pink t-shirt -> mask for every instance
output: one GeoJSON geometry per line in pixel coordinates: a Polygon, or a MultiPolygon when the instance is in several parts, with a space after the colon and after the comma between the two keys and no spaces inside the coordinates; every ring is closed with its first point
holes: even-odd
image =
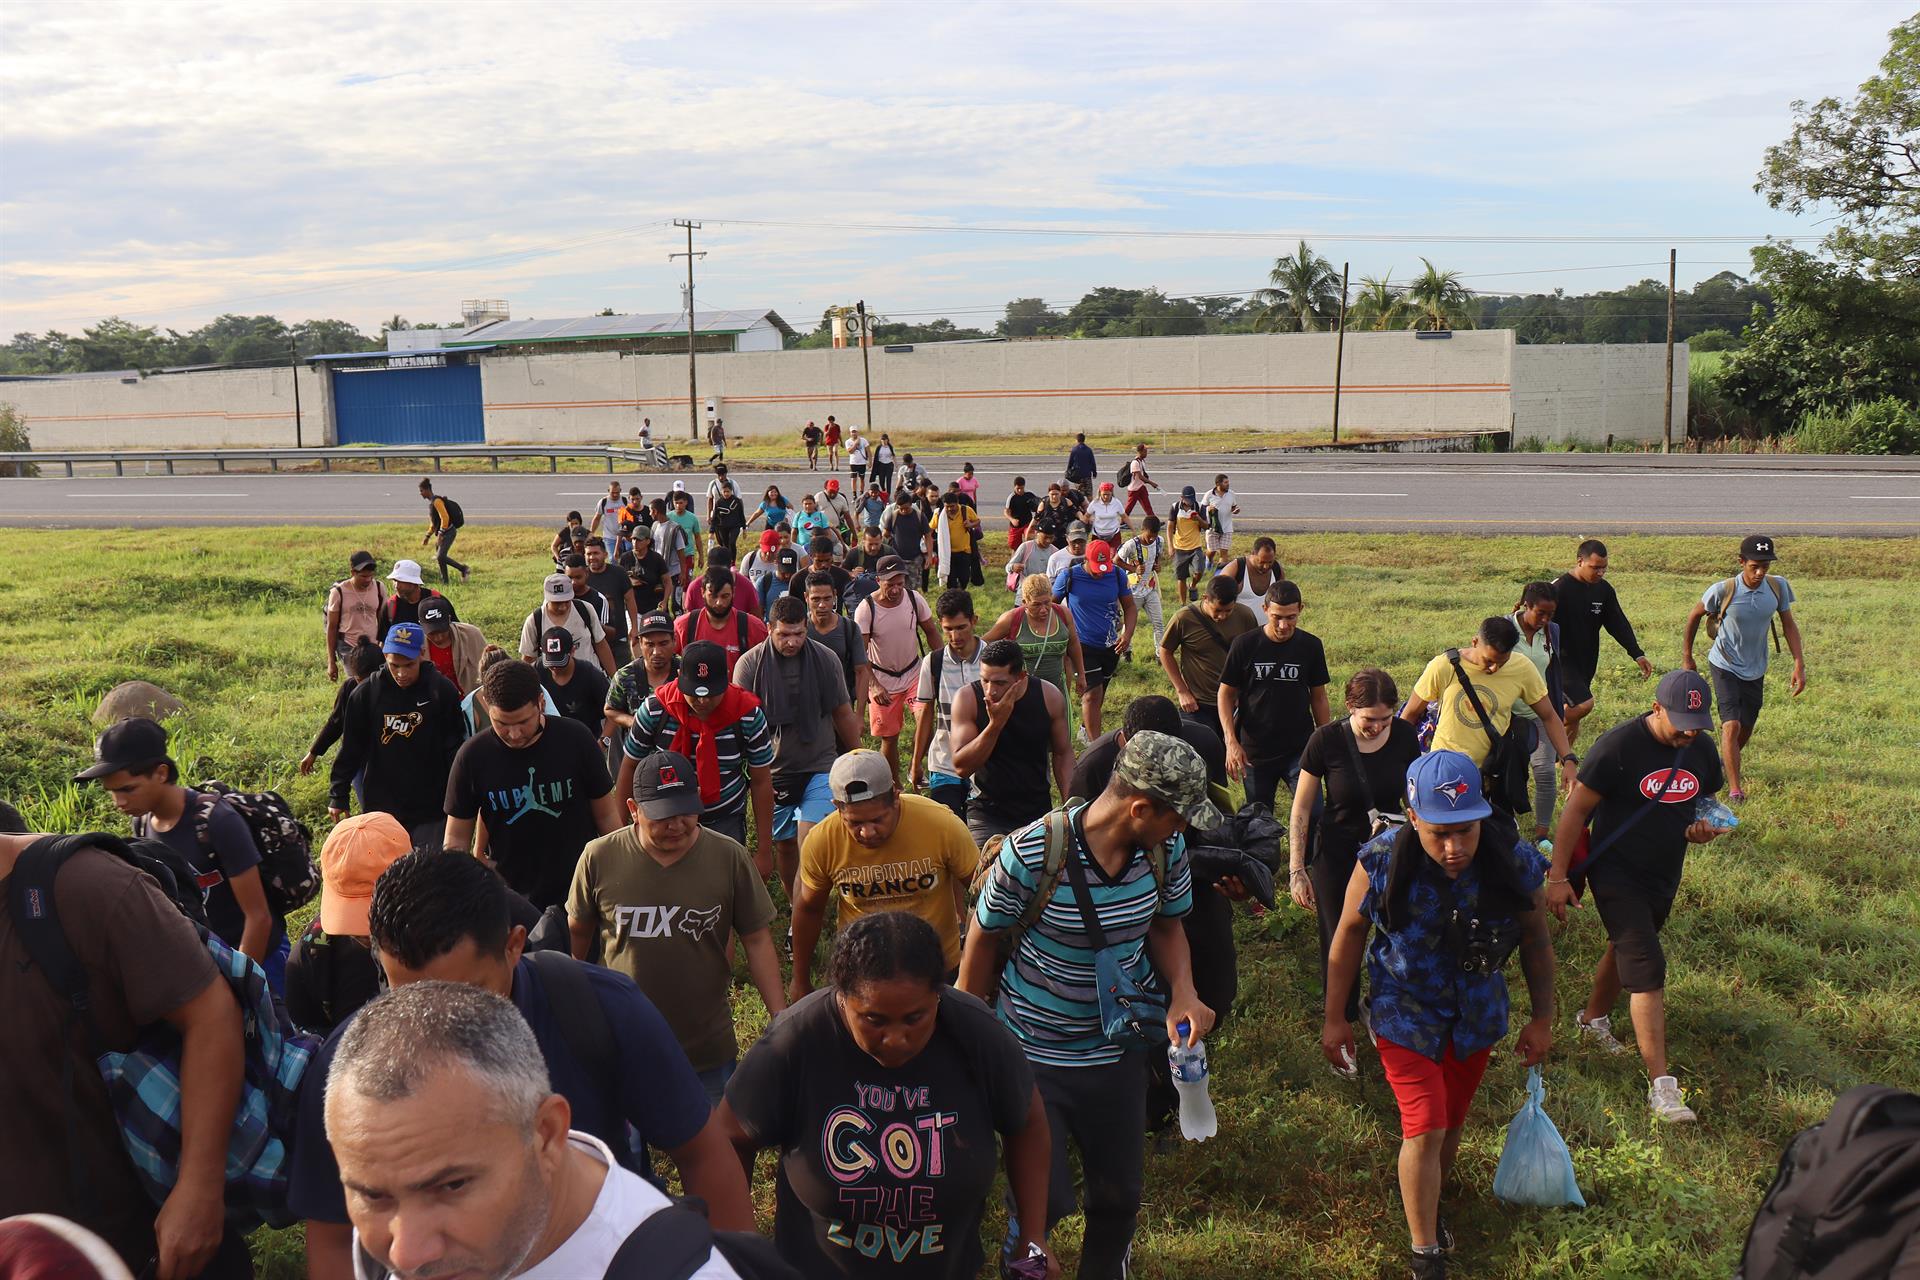
{"type": "Polygon", "coordinates": [[[977,501],[977,496],[980,485],[977,477],[963,474],[956,482],[960,492],[977,501]]]}
{"type": "Polygon", "coordinates": [[[377,580],[371,582],[363,589],[356,589],[350,578],[335,584],[328,603],[328,612],[339,614],[339,634],[341,641],[351,645],[363,640],[371,641],[377,638],[378,616],[384,593],[377,580]]]}
{"type": "Polygon", "coordinates": [[[916,688],[920,658],[919,622],[931,618],[931,610],[921,593],[909,590],[898,604],[888,607],[881,605],[877,596],[871,596],[856,609],[854,623],[866,640],[872,681],[890,695],[906,692],[916,688]]]}

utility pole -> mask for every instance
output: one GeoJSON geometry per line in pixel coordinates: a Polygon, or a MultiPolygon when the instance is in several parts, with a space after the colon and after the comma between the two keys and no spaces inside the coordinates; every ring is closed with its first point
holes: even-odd
{"type": "Polygon", "coordinates": [[[1347,308],[1350,263],[1343,263],[1342,288],[1337,324],[1336,345],[1336,363],[1334,380],[1331,443],[1338,443],[1338,425],[1342,371],[1345,317],[1347,308]]]}
{"type": "Polygon", "coordinates": [[[872,448],[871,388],[869,356],[869,319],[863,300],[856,302],[856,313],[860,327],[858,340],[862,357],[865,407],[865,429],[869,439],[868,447],[872,448]]]}
{"type": "Polygon", "coordinates": [[[303,448],[303,428],[298,377],[299,365],[297,346],[297,339],[289,332],[290,352],[290,365],[292,377],[296,424],[296,448],[303,448]]]}
{"type": "Polygon", "coordinates": [[[694,300],[694,258],[705,258],[705,252],[695,253],[693,249],[693,232],[702,225],[689,220],[675,220],[672,225],[686,229],[687,245],[686,253],[669,253],[669,260],[682,257],[687,258],[686,310],[687,314],[690,441],[700,441],[699,412],[695,363],[696,359],[696,330],[694,300]]]}
{"type": "Polygon", "coordinates": [[[1672,445],[1674,372],[1675,321],[1675,288],[1677,268],[1677,249],[1670,249],[1667,309],[1666,362],[1664,413],[1663,454],[1670,453],[1672,445]]]}

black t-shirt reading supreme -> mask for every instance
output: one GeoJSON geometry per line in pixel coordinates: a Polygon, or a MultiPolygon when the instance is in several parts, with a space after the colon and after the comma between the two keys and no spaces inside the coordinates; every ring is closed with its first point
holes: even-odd
{"type": "Polygon", "coordinates": [[[726,1090],[729,1103],[750,1138],[779,1151],[774,1239],[780,1254],[810,1280],[882,1275],[908,1280],[971,1280],[985,1262],[979,1226],[998,1165],[996,1137],[1024,1127],[1033,1091],[1032,1070],[1013,1036],[984,1004],[963,993],[943,988],[932,1039],[914,1059],[899,1069],[884,1068],[853,1042],[830,989],[815,992],[783,1014],[745,1056],[726,1090]]]}
{"type": "Polygon", "coordinates": [[[1321,640],[1307,631],[1297,630],[1283,643],[1274,642],[1263,627],[1235,638],[1222,671],[1221,684],[1238,690],[1240,701],[1235,731],[1249,760],[1261,763],[1289,762],[1297,758],[1314,730],[1310,695],[1313,688],[1328,684],[1330,677],[1321,640]]]}
{"type": "Polygon", "coordinates": [[[490,854],[508,885],[542,909],[565,902],[581,850],[599,834],[592,803],[613,788],[596,736],[575,721],[549,716],[542,736],[530,747],[513,750],[488,729],[464,743],[454,761],[445,796],[445,813],[461,819],[484,818],[490,854]]]}
{"type": "Polygon", "coordinates": [[[1710,734],[1699,734],[1680,757],[1680,766],[1663,795],[1660,790],[1676,757],[1676,749],[1659,742],[1648,727],[1648,717],[1643,714],[1614,727],[1598,738],[1578,772],[1579,781],[1602,796],[1592,821],[1590,839],[1595,848],[1658,793],[1662,800],[1594,862],[1588,879],[1606,887],[1669,896],[1678,890],[1687,846],[1684,836],[1700,796],[1715,794],[1724,784],[1724,773],[1710,734]]]}
{"type": "Polygon", "coordinates": [[[1336,720],[1315,730],[1300,757],[1300,769],[1324,780],[1328,800],[1319,828],[1320,851],[1349,857],[1365,842],[1370,829],[1369,808],[1388,814],[1402,811],[1407,769],[1420,753],[1415,727],[1395,715],[1390,724],[1386,742],[1375,752],[1359,752],[1347,719],[1336,720]],[[1356,775],[1353,759],[1357,751],[1362,774],[1356,775]]]}

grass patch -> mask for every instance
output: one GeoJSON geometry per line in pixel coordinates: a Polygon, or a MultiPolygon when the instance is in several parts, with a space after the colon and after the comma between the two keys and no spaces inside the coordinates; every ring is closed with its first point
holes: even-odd
{"type": "MultiPolygon", "coordinates": [[[[1920,629],[1920,540],[1800,539],[1788,551],[1812,668],[1810,691],[1793,701],[1777,677],[1747,766],[1752,792],[1739,833],[1693,855],[1671,929],[1670,1050],[1703,1119],[1692,1130],[1659,1130],[1647,1116],[1638,1065],[1579,1051],[1565,1035],[1603,941],[1591,911],[1559,931],[1561,1016],[1547,1106],[1569,1141],[1590,1210],[1548,1214],[1502,1205],[1489,1192],[1506,1120],[1521,1101],[1522,1071],[1507,1057],[1490,1070],[1463,1150],[1454,1212],[1466,1274],[1507,1279],[1569,1275],[1695,1280],[1731,1274],[1746,1225],[1787,1135],[1822,1115],[1837,1092],[1869,1079],[1920,1088],[1920,889],[1920,799],[1910,755],[1920,724],[1888,646],[1920,629]]],[[[99,791],[68,782],[96,732],[86,718],[102,692],[121,679],[152,678],[189,707],[173,726],[186,773],[281,789],[309,821],[322,825],[325,780],[293,769],[332,701],[321,656],[321,597],[350,550],[365,545],[384,557],[418,539],[413,526],[331,529],[101,531],[77,544],[65,533],[0,530],[0,626],[12,663],[0,702],[0,790],[41,827],[124,829],[99,791]]],[[[1136,1268],[1143,1277],[1372,1277],[1401,1262],[1405,1246],[1392,1165],[1398,1117],[1373,1057],[1362,1086],[1336,1083],[1319,1062],[1316,934],[1307,915],[1288,907],[1260,919],[1240,915],[1241,999],[1211,1050],[1221,1137],[1149,1159],[1136,1268]]],[[[1510,609],[1521,584],[1565,566],[1570,539],[1331,535],[1285,537],[1281,556],[1306,593],[1305,625],[1325,640],[1336,681],[1367,662],[1387,667],[1406,687],[1433,652],[1468,638],[1480,616],[1510,609]]],[[[1612,540],[1614,580],[1657,667],[1677,666],[1680,625],[1692,600],[1727,569],[1722,539],[1630,537],[1612,540]]],[[[460,545],[478,572],[450,589],[463,617],[508,643],[539,596],[546,526],[469,526],[460,545]]],[[[1610,646],[1598,680],[1597,730],[1645,705],[1652,691],[1610,646]]],[[[299,1232],[261,1233],[255,1251],[265,1280],[302,1274],[299,1232]]],[[[1163,683],[1148,660],[1123,667],[1108,712],[1163,683]]],[[[765,1021],[753,993],[736,994],[746,1035],[765,1021]]],[[[977,590],[985,619],[1008,605],[1004,589],[977,590]]],[[[1079,1228],[1070,1222],[1057,1241],[1071,1259],[1079,1228]]],[[[771,1182],[764,1160],[756,1187],[770,1212],[771,1182]]]]}

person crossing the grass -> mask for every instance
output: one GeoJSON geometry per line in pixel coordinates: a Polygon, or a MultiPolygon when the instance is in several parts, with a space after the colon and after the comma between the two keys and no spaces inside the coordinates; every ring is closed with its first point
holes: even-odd
{"type": "Polygon", "coordinates": [[[834,577],[827,572],[808,572],[804,579],[803,597],[806,603],[809,625],[809,638],[826,647],[839,663],[856,716],[866,704],[870,670],[866,647],[850,618],[841,612],[843,595],[834,577]]]}
{"type": "Polygon", "coordinates": [[[1083,732],[1089,741],[1102,733],[1102,710],[1108,685],[1117,674],[1120,653],[1129,650],[1138,619],[1137,606],[1126,572],[1115,565],[1112,548],[1106,541],[1095,540],[1087,545],[1085,561],[1071,564],[1053,575],[1053,595],[1067,604],[1082,645],[1086,677],[1086,691],[1082,696],[1083,732]]]}
{"type": "Polygon", "coordinates": [[[676,637],[683,653],[693,642],[710,641],[724,652],[729,673],[745,651],[766,638],[767,628],[757,610],[757,598],[750,583],[727,563],[709,568],[701,579],[688,588],[687,611],[676,620],[676,637]]]}
{"type": "Polygon", "coordinates": [[[594,515],[589,525],[589,535],[597,539],[604,548],[609,559],[616,558],[619,553],[620,525],[627,503],[617,480],[609,480],[608,485],[608,494],[597,502],[594,515]]]}
{"type": "MultiPolygon", "coordinates": [[[[636,631],[635,642],[638,651],[633,661],[621,668],[610,682],[603,711],[606,723],[615,730],[613,751],[622,752],[637,709],[654,690],[677,677],[679,668],[677,640],[672,619],[665,612],[653,611],[641,617],[636,631]]],[[[616,754],[610,763],[617,769],[619,760],[616,754]]]]}
{"type": "Polygon", "coordinates": [[[971,783],[966,813],[969,832],[983,847],[993,836],[1003,836],[1047,813],[1055,786],[1065,796],[1074,764],[1066,696],[1058,687],[1028,674],[1019,644],[1003,638],[981,651],[979,677],[956,693],[952,703],[952,764],[955,771],[971,783]]]}
{"type": "Polygon", "coordinates": [[[932,612],[923,595],[907,586],[907,569],[898,556],[885,556],[875,570],[876,590],[855,609],[852,620],[863,641],[869,662],[867,717],[870,732],[881,743],[881,750],[897,778],[899,774],[898,744],[909,702],[918,683],[922,652],[938,648],[942,642],[932,612]]]}
{"type": "Polygon", "coordinates": [[[1237,589],[1230,578],[1209,577],[1194,599],[1177,612],[1163,634],[1157,655],[1183,714],[1211,728],[1224,741],[1218,706],[1218,685],[1233,642],[1246,633],[1261,629],[1261,616],[1237,600],[1237,589]]]}
{"type": "Polygon", "coordinates": [[[822,442],[826,450],[826,462],[829,471],[837,471],[840,464],[842,429],[834,415],[828,415],[822,430],[822,442]]]}
{"type": "Polygon", "coordinates": [[[1207,515],[1207,528],[1205,543],[1208,558],[1216,568],[1224,567],[1230,558],[1236,518],[1240,510],[1227,473],[1216,474],[1213,486],[1200,502],[1207,515]]]}
{"type": "Polygon", "coordinates": [[[380,607],[375,642],[383,645],[390,630],[399,623],[417,623],[419,606],[423,599],[443,598],[440,592],[424,585],[420,564],[410,559],[396,560],[388,576],[392,589],[380,607]]]}
{"type": "Polygon", "coordinates": [[[425,826],[436,832],[444,821],[443,800],[453,759],[466,738],[466,723],[455,687],[423,655],[426,637],[418,622],[396,624],[389,632],[383,647],[384,667],[353,690],[343,717],[343,736],[330,773],[328,811],[332,819],[346,816],[353,779],[362,772],[362,810],[390,812],[412,833],[425,826]]]}
{"type": "Polygon", "coordinates": [[[1545,1061],[1552,1039],[1555,960],[1541,895],[1547,862],[1483,796],[1478,765],[1459,752],[1440,748],[1416,759],[1404,779],[1408,823],[1369,841],[1359,852],[1329,956],[1321,1046],[1328,1063],[1344,1074],[1355,1068],[1355,1039],[1345,1006],[1365,955],[1368,968],[1368,1036],[1374,1040],[1401,1114],[1399,1185],[1411,1242],[1413,1280],[1444,1280],[1455,1239],[1440,1206],[1442,1186],[1455,1164],[1467,1116],[1495,1045],[1507,1037],[1510,999],[1503,969],[1516,948],[1528,988],[1532,1015],[1517,1037],[1514,1053],[1528,1067],[1545,1061]]]}
{"type": "MultiPolygon", "coordinates": [[[[523,624],[519,646],[520,657],[530,663],[541,659],[546,632],[556,627],[564,629],[573,637],[577,658],[606,672],[616,669],[600,614],[589,602],[576,598],[576,583],[568,572],[549,574],[543,581],[543,598],[541,606],[529,614],[523,624]]],[[[586,583],[583,556],[579,572],[581,587],[586,583]]]]}
{"type": "Polygon", "coordinates": [[[451,558],[451,549],[458,532],[464,523],[464,514],[458,502],[435,493],[431,480],[424,478],[419,483],[420,496],[429,504],[429,527],[421,542],[423,548],[430,542],[436,542],[436,559],[444,584],[450,581],[449,567],[458,570],[464,583],[470,577],[470,566],[451,558]]]}
{"type": "Polygon", "coordinates": [[[1272,806],[1283,781],[1291,794],[1299,778],[1301,754],[1314,731],[1332,718],[1327,690],[1330,678],[1322,640],[1298,626],[1304,606],[1299,584],[1281,579],[1273,584],[1264,601],[1265,626],[1235,638],[1221,672],[1216,705],[1226,747],[1228,774],[1242,782],[1247,803],[1272,806]]]}
{"type": "Polygon", "coordinates": [[[566,513],[565,522],[557,531],[550,545],[550,552],[557,568],[562,565],[567,554],[571,551],[576,534],[585,537],[587,533],[587,526],[583,521],[582,513],[576,509],[566,513]]]}
{"type": "Polygon", "coordinates": [[[1070,610],[1054,601],[1051,580],[1046,574],[1034,574],[1020,582],[1016,604],[999,617],[983,638],[987,643],[1006,638],[1020,644],[1029,673],[1077,699],[1086,692],[1085,656],[1072,622],[1070,610]]]}
{"type": "Polygon", "coordinates": [[[1003,509],[1009,523],[1007,543],[1010,550],[1017,548],[1027,539],[1030,526],[1042,500],[1027,489],[1024,476],[1015,476],[1012,488],[1003,509]]]}
{"type": "Polygon", "coordinates": [[[1239,601],[1258,613],[1273,584],[1286,578],[1285,568],[1277,559],[1277,544],[1271,537],[1261,536],[1255,539],[1248,554],[1225,561],[1216,573],[1234,583],[1239,601]]]}
{"type": "Polygon", "coordinates": [[[1200,596],[1201,584],[1212,576],[1212,567],[1208,562],[1206,548],[1207,512],[1199,505],[1193,485],[1183,487],[1181,495],[1168,515],[1169,534],[1176,581],[1181,603],[1186,604],[1200,596]]]}
{"type": "Polygon", "coordinates": [[[956,588],[941,593],[934,606],[946,644],[931,650],[921,661],[913,704],[915,729],[909,787],[946,806],[964,821],[966,817],[970,783],[955,767],[952,748],[953,704],[958,694],[981,675],[981,655],[985,645],[976,632],[976,610],[970,593],[956,588]]]}
{"type": "Polygon", "coordinates": [[[1587,1004],[1575,1017],[1578,1037],[1616,1055],[1627,1052],[1613,1034],[1609,1015],[1625,989],[1637,1045],[1650,1080],[1649,1105],[1654,1117],[1669,1123],[1695,1121],[1668,1062],[1664,992],[1668,967],[1660,937],[1677,893],[1689,845],[1705,845],[1727,832],[1696,817],[1696,804],[1719,791],[1726,778],[1713,744],[1709,687],[1699,673],[1682,670],[1665,674],[1656,688],[1653,707],[1599,736],[1586,758],[1562,814],[1547,883],[1546,905],[1563,922],[1569,906],[1580,907],[1575,876],[1585,880],[1608,937],[1587,1004]],[[1575,866],[1583,835],[1597,855],[1575,866]]]}
{"type": "Polygon", "coordinates": [[[1148,489],[1158,490],[1161,486],[1149,477],[1145,462],[1148,452],[1148,444],[1141,443],[1136,445],[1135,456],[1128,466],[1128,480],[1124,512],[1129,515],[1138,504],[1148,518],[1155,515],[1148,489]]]}
{"type": "Polygon", "coordinates": [[[800,432],[810,472],[818,470],[819,452],[822,436],[821,429],[810,419],[800,432]]]}
{"type": "Polygon", "coordinates": [[[348,578],[336,582],[329,588],[324,611],[327,679],[338,681],[340,663],[347,659],[357,645],[375,643],[385,592],[378,581],[375,557],[368,551],[359,550],[350,557],[348,578]]]}
{"type": "Polygon", "coordinates": [[[1642,649],[1611,585],[1606,579],[1610,558],[1605,542],[1589,538],[1577,545],[1575,567],[1553,580],[1558,608],[1556,618],[1563,637],[1562,677],[1568,705],[1565,720],[1569,743],[1577,742],[1581,721],[1594,710],[1592,685],[1597,669],[1602,629],[1609,633],[1637,664],[1643,680],[1652,676],[1652,666],[1642,649]]]}
{"type": "MultiPolygon", "coordinates": [[[[1555,620],[1559,599],[1551,583],[1537,581],[1526,584],[1511,616],[1519,635],[1514,652],[1530,660],[1546,682],[1550,702],[1564,717],[1569,705],[1564,689],[1563,630],[1555,620]]],[[[1526,723],[1533,740],[1528,757],[1532,785],[1532,814],[1535,842],[1546,840],[1551,835],[1554,803],[1557,793],[1556,763],[1551,741],[1541,729],[1538,717],[1526,703],[1516,701],[1511,709],[1516,721],[1526,723]]]]}
{"type": "Polygon", "coordinates": [[[1096,458],[1093,450],[1087,443],[1085,433],[1076,433],[1076,444],[1070,449],[1064,473],[1066,481],[1084,495],[1090,495],[1098,473],[1096,458]]]}
{"type": "MultiPolygon", "coordinates": [[[[1128,539],[1117,550],[1116,561],[1140,587],[1135,594],[1149,623],[1155,649],[1159,649],[1165,630],[1163,603],[1160,592],[1158,571],[1166,546],[1160,536],[1161,521],[1149,511],[1142,521],[1140,533],[1128,539]]],[[[1132,661],[1130,649],[1125,660],[1132,661]]]]}
{"type": "Polygon", "coordinates": [[[1721,723],[1721,745],[1731,802],[1744,801],[1743,754],[1751,738],[1764,700],[1764,682],[1770,659],[1767,640],[1779,623],[1772,642],[1777,653],[1783,636],[1794,661],[1788,689],[1795,698],[1805,690],[1807,673],[1802,636],[1792,609],[1797,597],[1787,579],[1771,571],[1778,555],[1774,538],[1751,534],[1740,543],[1738,575],[1711,585],[1688,615],[1683,635],[1683,668],[1697,671],[1694,655],[1695,632],[1703,619],[1709,620],[1709,634],[1717,631],[1706,659],[1721,723]]]}
{"type": "Polygon", "coordinates": [[[1130,522],[1126,517],[1122,503],[1115,495],[1116,487],[1112,481],[1105,481],[1098,486],[1098,497],[1087,505],[1086,514],[1093,538],[1114,544],[1118,543],[1122,530],[1130,528],[1130,522]]]}

